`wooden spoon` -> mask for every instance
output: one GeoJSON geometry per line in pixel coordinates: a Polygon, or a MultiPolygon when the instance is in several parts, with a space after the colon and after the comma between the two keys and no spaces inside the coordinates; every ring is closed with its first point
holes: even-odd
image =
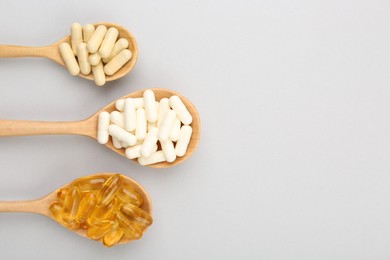
{"type": "MultiPolygon", "coordinates": [[[[62,42],[66,42],[70,44],[70,35],[68,35],[56,42],[51,45],[42,47],[19,46],[11,45],[0,45],[0,58],[6,58],[29,57],[44,57],[50,59],[63,66],[65,66],[59,52],[58,47],[62,42]]],[[[128,73],[134,66],[136,62],[138,54],[137,46],[136,41],[132,34],[124,28],[118,25],[112,23],[104,22],[94,24],[95,28],[99,25],[104,25],[108,28],[113,27],[117,28],[119,32],[118,38],[124,38],[128,40],[129,44],[129,49],[132,53],[132,58],[118,71],[114,74],[110,76],[106,75],[106,81],[110,81],[118,79],[122,77],[128,73]]],[[[79,76],[85,78],[89,80],[94,80],[92,73],[88,75],[84,75],[80,73],[79,76]]]]}
{"type": "MultiPolygon", "coordinates": [[[[57,194],[61,189],[66,188],[70,186],[72,182],[71,182],[54,191],[46,196],[36,200],[20,201],[0,201],[0,212],[22,212],[35,213],[43,215],[48,217],[56,221],[50,214],[49,209],[50,205],[58,200],[57,194]]],[[[150,198],[148,194],[142,186],[132,179],[126,176],[122,175],[123,179],[123,184],[131,187],[141,195],[143,200],[143,204],[139,207],[145,210],[150,216],[152,213],[152,206],[150,198]]],[[[88,238],[85,229],[78,229],[74,230],[67,228],[71,231],[81,236],[88,238]]],[[[116,173],[99,173],[97,174],[87,176],[92,177],[105,176],[107,179],[116,173]]],[[[121,244],[126,243],[131,241],[122,239],[120,242],[121,244]]]]}
{"type": "MultiPolygon", "coordinates": [[[[37,135],[81,135],[90,137],[96,140],[97,138],[97,126],[99,113],[103,111],[111,112],[115,110],[115,100],[85,120],[69,122],[49,122],[35,121],[13,120],[0,120],[0,136],[14,136],[37,135]]],[[[164,162],[153,164],[148,166],[155,168],[166,168],[178,164],[188,158],[193,153],[199,142],[200,136],[200,119],[197,111],[193,105],[183,96],[173,91],[165,89],[158,89],[153,89],[157,101],[164,97],[168,98],[173,95],[179,96],[187,108],[193,118],[193,122],[191,124],[193,130],[186,154],[182,157],[177,157],[176,160],[170,163],[164,162]]],[[[120,155],[125,156],[125,149],[118,149],[114,147],[110,138],[109,142],[105,145],[112,150],[120,155]]],[[[129,98],[135,98],[142,97],[145,90],[140,90],[124,96],[120,99],[129,98]]]]}

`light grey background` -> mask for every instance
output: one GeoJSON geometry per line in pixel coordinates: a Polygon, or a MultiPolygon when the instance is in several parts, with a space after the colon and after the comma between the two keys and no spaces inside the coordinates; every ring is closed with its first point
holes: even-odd
{"type": "Polygon", "coordinates": [[[68,33],[70,24],[77,21],[83,24],[104,21],[121,24],[135,34],[139,47],[139,58],[135,68],[128,76],[103,88],[95,87],[91,82],[69,75],[63,68],[48,60],[34,58],[0,59],[0,118],[56,121],[84,119],[113,100],[138,89],[152,87],[173,89],[183,94],[196,105],[202,120],[201,142],[193,157],[176,167],[157,170],[138,166],[88,138],[77,136],[12,137],[0,139],[1,167],[0,200],[35,199],[80,176],[105,171],[123,173],[135,179],[147,189],[153,201],[155,222],[140,241],[109,249],[73,234],[47,218],[31,214],[0,214],[0,259],[323,259],[389,259],[390,255],[390,105],[390,1],[381,0],[334,0],[320,1],[306,0],[208,1],[182,0],[160,1],[20,1],[2,0],[0,11],[0,43],[38,46],[52,43],[68,33]]]}

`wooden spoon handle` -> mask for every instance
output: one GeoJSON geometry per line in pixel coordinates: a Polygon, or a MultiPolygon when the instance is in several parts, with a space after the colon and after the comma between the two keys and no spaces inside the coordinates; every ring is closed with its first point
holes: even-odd
{"type": "Polygon", "coordinates": [[[0,201],[0,212],[28,212],[41,214],[46,215],[48,210],[47,205],[46,203],[42,203],[41,201],[37,200],[31,200],[27,201],[0,201]]]}
{"type": "Polygon", "coordinates": [[[44,57],[52,60],[61,65],[64,65],[63,61],[59,53],[58,46],[54,45],[47,46],[41,47],[19,46],[13,45],[0,45],[0,58],[7,58],[30,57],[44,57]]]}
{"type": "Polygon", "coordinates": [[[47,51],[48,47],[34,47],[26,46],[6,45],[0,45],[0,58],[7,58],[28,57],[47,57],[47,51]]]}
{"type": "Polygon", "coordinates": [[[89,136],[96,139],[96,134],[97,122],[90,120],[79,121],[69,122],[44,122],[34,121],[12,120],[0,120],[0,136],[15,136],[38,135],[82,135],[89,136]]]}

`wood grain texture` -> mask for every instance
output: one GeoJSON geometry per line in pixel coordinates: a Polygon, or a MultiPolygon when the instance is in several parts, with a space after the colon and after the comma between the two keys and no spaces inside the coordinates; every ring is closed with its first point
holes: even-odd
{"type": "MultiPolygon", "coordinates": [[[[0,136],[11,136],[34,135],[81,135],[90,137],[96,140],[97,138],[97,130],[98,116],[101,111],[111,112],[117,109],[115,107],[116,99],[90,117],[82,121],[68,122],[45,122],[14,120],[0,120],[0,136]]],[[[200,120],[199,115],[196,109],[188,99],[176,92],[165,89],[152,88],[158,101],[162,98],[168,98],[174,95],[179,96],[189,111],[193,119],[191,126],[193,130],[186,154],[182,157],[177,157],[175,161],[171,162],[164,162],[153,164],[147,166],[154,168],[164,168],[173,166],[178,164],[190,157],[198,145],[200,140],[200,120]]],[[[113,151],[125,157],[125,149],[118,149],[114,147],[110,138],[109,142],[104,145],[113,151]]],[[[131,93],[120,98],[120,99],[129,98],[137,98],[143,96],[144,89],[131,93]]],[[[138,163],[136,159],[132,160],[138,163]]]]}
{"type": "MultiPolygon", "coordinates": [[[[71,185],[71,182],[61,187],[44,197],[36,200],[22,201],[0,201],[0,212],[23,212],[40,214],[48,217],[55,221],[57,221],[49,214],[49,208],[51,204],[57,201],[57,194],[60,189],[68,187],[71,185]]],[[[139,193],[142,197],[143,203],[140,207],[152,216],[152,205],[151,200],[148,194],[144,188],[138,183],[134,180],[126,176],[122,175],[123,179],[123,184],[131,187],[139,193]]],[[[71,231],[76,233],[79,235],[87,238],[86,231],[82,229],[72,230],[64,226],[63,226],[71,231]]],[[[108,178],[116,173],[98,173],[96,174],[90,175],[87,177],[94,177],[104,176],[108,178]]],[[[122,239],[121,244],[126,243],[131,241],[122,239]]]]}
{"type": "MultiPolygon", "coordinates": [[[[0,45],[0,58],[8,58],[31,57],[41,57],[50,59],[62,66],[65,66],[59,52],[58,47],[62,42],[66,42],[70,44],[70,35],[68,35],[63,38],[49,46],[37,47],[26,46],[8,45],[0,45]]],[[[136,41],[133,35],[128,31],[124,28],[119,25],[107,22],[94,23],[95,28],[99,25],[104,25],[108,28],[113,27],[117,28],[119,33],[118,39],[123,38],[127,39],[129,43],[128,49],[132,52],[132,58],[119,70],[115,74],[110,76],[106,75],[106,81],[110,81],[118,79],[124,76],[131,71],[135,64],[137,60],[138,54],[138,50],[136,41]]],[[[78,76],[85,78],[89,80],[94,80],[92,74],[84,75],[80,73],[78,76]]]]}

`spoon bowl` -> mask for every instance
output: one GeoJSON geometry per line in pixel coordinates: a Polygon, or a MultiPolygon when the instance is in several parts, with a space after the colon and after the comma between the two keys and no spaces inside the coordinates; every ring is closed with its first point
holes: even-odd
{"type": "MultiPolygon", "coordinates": [[[[187,99],[183,96],[171,90],[154,88],[150,89],[154,91],[156,100],[159,100],[163,98],[168,98],[173,95],[178,95],[183,102],[190,113],[193,119],[191,126],[193,130],[191,138],[188,147],[187,151],[183,157],[177,157],[176,160],[170,163],[168,162],[164,162],[148,165],[153,168],[166,168],[171,166],[176,165],[185,160],[194,152],[199,142],[200,138],[200,120],[199,115],[193,104],[187,99]]],[[[112,142],[112,139],[110,138],[109,142],[105,145],[112,150],[120,155],[125,156],[125,150],[115,148],[112,142]]],[[[121,97],[121,99],[130,98],[139,98],[143,96],[144,89],[132,93],[125,96],[121,97]]],[[[115,100],[101,110],[102,111],[106,111],[110,113],[116,110],[115,106],[116,100],[115,100]]],[[[96,126],[97,124],[97,120],[100,110],[89,119],[96,120],[96,126]]],[[[136,158],[131,160],[137,162],[136,158]]]]}
{"type": "MultiPolygon", "coordinates": [[[[47,195],[46,196],[36,200],[22,201],[0,201],[0,212],[26,212],[40,214],[48,217],[52,219],[57,222],[51,215],[49,211],[50,205],[54,203],[58,200],[57,195],[61,189],[69,187],[73,181],[67,184],[66,184],[47,195]]],[[[152,216],[152,206],[150,198],[148,194],[144,188],[138,183],[134,180],[126,176],[122,175],[123,180],[123,184],[131,187],[140,194],[143,200],[143,204],[139,207],[152,216]]],[[[61,225],[61,226],[65,227],[71,231],[83,237],[88,238],[85,229],[79,229],[73,230],[65,226],[61,225]]],[[[99,173],[83,177],[104,177],[108,178],[116,174],[114,173],[99,173]]],[[[123,239],[118,243],[121,244],[131,242],[131,241],[123,239]]]]}
{"type": "MultiPolygon", "coordinates": [[[[64,63],[59,52],[59,48],[58,47],[61,43],[65,42],[70,44],[70,35],[67,35],[58,41],[49,46],[39,47],[22,46],[8,45],[0,45],[0,58],[30,57],[44,57],[52,60],[60,65],[65,67],[64,63]]],[[[106,75],[106,81],[112,81],[120,78],[124,76],[131,71],[137,61],[138,53],[137,45],[136,41],[134,37],[131,33],[121,26],[113,23],[106,22],[94,23],[95,28],[99,25],[105,25],[107,28],[114,27],[118,30],[119,34],[118,38],[125,38],[130,43],[128,48],[132,53],[132,58],[119,70],[111,76],[106,75]]],[[[94,80],[92,74],[86,75],[80,74],[77,76],[90,80],[94,80]]]]}
{"type": "MultiPolygon", "coordinates": [[[[116,99],[109,104],[101,109],[93,115],[85,120],[73,122],[46,122],[26,121],[4,120],[0,120],[0,136],[42,135],[65,134],[73,134],[87,136],[96,140],[97,138],[97,129],[99,113],[103,111],[111,112],[117,109],[115,107],[116,99]]],[[[176,165],[182,162],[192,155],[199,143],[200,137],[200,120],[199,115],[196,109],[188,99],[178,93],[171,90],[165,89],[152,88],[155,94],[156,100],[159,100],[164,97],[168,98],[173,95],[178,95],[193,118],[191,125],[192,129],[192,135],[186,152],[183,157],[177,157],[175,161],[171,162],[164,162],[148,165],[149,167],[156,168],[164,168],[176,165]]],[[[104,145],[113,151],[125,157],[125,150],[115,148],[111,140],[104,145]]],[[[137,98],[142,97],[145,90],[140,90],[121,97],[120,99],[129,98],[137,98]]],[[[133,161],[137,161],[134,158],[133,161]]]]}

